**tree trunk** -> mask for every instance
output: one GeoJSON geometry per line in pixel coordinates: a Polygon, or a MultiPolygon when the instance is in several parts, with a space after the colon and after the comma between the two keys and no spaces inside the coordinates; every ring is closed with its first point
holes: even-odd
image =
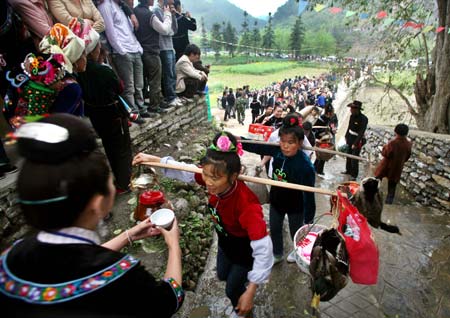
{"type": "MultiPolygon", "coordinates": [[[[450,41],[450,36],[447,29],[436,34],[436,41],[432,56],[432,65],[427,65],[428,70],[425,78],[420,74],[417,75],[414,92],[415,94],[419,114],[423,116],[423,120],[417,120],[417,124],[419,129],[431,132],[449,134],[450,130],[449,121],[450,123],[450,41]]],[[[437,0],[439,20],[439,26],[446,26],[450,25],[450,0],[437,0]]]]}

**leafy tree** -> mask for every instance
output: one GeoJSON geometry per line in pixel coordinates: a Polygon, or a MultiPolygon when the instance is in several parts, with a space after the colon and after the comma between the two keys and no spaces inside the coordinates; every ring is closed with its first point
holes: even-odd
{"type": "Polygon", "coordinates": [[[208,41],[207,34],[206,30],[203,15],[201,18],[201,35],[202,33],[201,43],[202,51],[203,51],[205,56],[207,55],[208,41]]]}
{"type": "Polygon", "coordinates": [[[236,49],[236,45],[237,39],[236,29],[232,26],[230,22],[228,21],[224,30],[223,35],[224,42],[226,42],[225,45],[226,50],[228,51],[230,56],[233,57],[236,49]]]}
{"type": "Polygon", "coordinates": [[[268,22],[265,28],[265,32],[263,36],[262,43],[263,47],[266,49],[272,49],[272,48],[274,45],[274,32],[272,24],[272,15],[270,11],[269,13],[269,17],[268,22]]]}
{"type": "Polygon", "coordinates": [[[275,48],[279,54],[289,49],[289,34],[284,30],[286,29],[281,27],[277,27],[275,28],[274,29],[274,43],[273,48],[275,48]]]}
{"type": "Polygon", "coordinates": [[[305,33],[303,44],[301,49],[301,53],[307,55],[317,55],[324,56],[334,54],[336,50],[336,42],[334,38],[330,33],[323,30],[314,31],[310,30],[305,33]]]}
{"type": "Polygon", "coordinates": [[[219,23],[215,23],[214,25],[213,23],[210,39],[210,46],[215,52],[215,56],[218,57],[220,56],[220,52],[223,46],[222,43],[218,42],[219,41],[223,41],[222,33],[221,30],[221,26],[219,23]]]}
{"type": "Polygon", "coordinates": [[[248,19],[248,15],[247,11],[244,11],[244,20],[242,24],[241,23],[242,28],[242,32],[241,33],[239,51],[242,52],[248,52],[251,50],[247,47],[252,45],[251,41],[252,43],[251,33],[249,27],[248,19]]]}
{"type": "Polygon", "coordinates": [[[293,54],[296,60],[299,58],[301,48],[304,37],[304,28],[302,23],[301,16],[298,16],[294,25],[291,31],[290,40],[289,45],[290,43],[290,48],[293,52],[293,54]]]}
{"type": "Polygon", "coordinates": [[[255,21],[254,24],[254,26],[252,34],[252,46],[255,47],[255,56],[256,56],[258,52],[257,53],[259,47],[261,43],[261,37],[260,32],[257,21],[255,21]]]}
{"type": "MultiPolygon", "coordinates": [[[[384,79],[375,74],[370,74],[370,79],[385,86],[387,91],[392,90],[399,94],[409,111],[415,119],[419,129],[437,133],[450,133],[450,76],[450,60],[448,56],[450,51],[450,35],[447,30],[450,23],[450,0],[377,0],[373,2],[362,0],[335,0],[334,5],[340,5],[349,10],[369,13],[373,18],[371,19],[372,51],[376,52],[385,61],[391,59],[401,59],[415,51],[417,58],[426,61],[416,69],[416,79],[412,88],[404,83],[397,83],[393,81],[394,76],[389,76],[384,79]],[[423,33],[423,28],[410,28],[399,25],[398,21],[421,23],[446,27],[442,32],[435,32],[423,33]],[[388,12],[388,19],[376,19],[376,13],[381,10],[388,12]],[[407,96],[410,91],[414,91],[415,103],[410,101],[407,96]],[[419,49],[414,47],[417,43],[418,38],[420,45],[419,49]]],[[[368,22],[359,20],[355,17],[352,21],[355,25],[368,22]]],[[[311,6],[317,4],[321,0],[311,0],[311,6]]]]}

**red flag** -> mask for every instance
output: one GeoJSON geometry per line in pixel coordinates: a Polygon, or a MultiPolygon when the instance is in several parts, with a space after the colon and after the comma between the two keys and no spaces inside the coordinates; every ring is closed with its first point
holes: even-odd
{"type": "Polygon", "coordinates": [[[387,17],[387,13],[384,11],[380,11],[379,13],[378,11],[377,18],[378,19],[382,19],[386,17],[387,17]]]}
{"type": "Polygon", "coordinates": [[[417,24],[411,21],[406,22],[403,26],[405,28],[409,27],[416,28],[417,24]]]}
{"type": "Polygon", "coordinates": [[[422,23],[417,23],[414,27],[415,29],[419,29],[423,28],[424,24],[422,23]]]}
{"type": "Polygon", "coordinates": [[[333,14],[337,14],[341,12],[342,12],[343,9],[341,8],[336,7],[332,7],[331,9],[330,7],[330,12],[333,14]]]}
{"type": "Polygon", "coordinates": [[[443,26],[441,26],[436,29],[436,33],[440,33],[441,31],[445,30],[445,27],[443,26]]]}

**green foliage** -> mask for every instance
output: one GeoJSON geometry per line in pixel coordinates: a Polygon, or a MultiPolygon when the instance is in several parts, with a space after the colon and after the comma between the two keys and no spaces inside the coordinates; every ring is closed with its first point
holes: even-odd
{"type": "Polygon", "coordinates": [[[221,54],[219,53],[222,48],[222,43],[217,42],[214,40],[221,41],[223,40],[221,30],[221,26],[219,23],[215,23],[212,28],[211,36],[210,37],[211,41],[210,42],[210,46],[215,52],[216,57],[217,57],[221,54]]]}
{"type": "Polygon", "coordinates": [[[280,27],[278,27],[274,29],[274,43],[273,48],[277,49],[280,54],[282,53],[282,50],[288,50],[289,48],[289,35],[286,31],[286,30],[280,27]]]}
{"type": "Polygon", "coordinates": [[[236,30],[231,24],[228,20],[228,22],[223,30],[223,41],[227,43],[225,43],[225,48],[228,52],[230,56],[233,56],[234,52],[235,52],[236,48],[235,44],[237,43],[237,39],[236,30]]]}
{"type": "Polygon", "coordinates": [[[259,75],[268,74],[285,70],[295,67],[298,64],[294,62],[265,62],[263,63],[257,63],[242,65],[238,65],[229,67],[224,70],[227,72],[233,74],[244,74],[259,75]]]}
{"type": "Polygon", "coordinates": [[[272,15],[269,11],[269,17],[268,22],[266,26],[264,34],[262,38],[262,43],[263,47],[267,49],[271,49],[274,45],[275,40],[274,37],[274,32],[272,24],[272,15]]]}
{"type": "MultiPolygon", "coordinates": [[[[237,55],[236,55],[232,57],[226,56],[221,56],[217,58],[208,57],[202,58],[203,64],[210,64],[215,66],[218,65],[230,65],[249,64],[259,62],[273,62],[274,59],[272,57],[260,56],[237,55]]],[[[210,88],[209,84],[208,85],[210,88]]]]}
{"type": "Polygon", "coordinates": [[[414,85],[416,77],[416,72],[412,70],[404,70],[406,71],[394,72],[388,72],[382,73],[376,78],[385,83],[390,82],[393,86],[409,95],[411,95],[413,92],[414,85]]]}
{"type": "Polygon", "coordinates": [[[163,177],[159,180],[160,187],[161,186],[163,191],[166,192],[174,192],[174,180],[169,178],[163,177]]]}
{"type": "Polygon", "coordinates": [[[188,288],[191,287],[190,280],[197,281],[201,272],[203,271],[212,239],[212,222],[206,217],[200,213],[193,211],[191,211],[187,217],[178,224],[182,233],[180,236],[180,247],[183,253],[183,257],[182,261],[183,265],[183,286],[188,288]]]}
{"type": "MultiPolygon", "coordinates": [[[[254,26],[251,37],[253,47],[257,48],[260,46],[261,42],[261,36],[260,31],[258,27],[258,23],[256,20],[254,23],[254,26]]],[[[258,53],[256,48],[255,51],[255,55],[258,53]]]]}
{"type": "MultiPolygon", "coordinates": [[[[198,18],[202,16],[205,18],[205,24],[208,29],[211,29],[214,23],[220,23],[223,21],[230,21],[232,26],[239,30],[242,20],[243,10],[227,0],[181,0],[182,4],[184,8],[191,13],[193,17],[198,18]]],[[[253,25],[253,21],[257,21],[261,26],[265,24],[264,20],[256,18],[250,15],[248,17],[249,25],[253,25]]]]}
{"type": "Polygon", "coordinates": [[[298,58],[300,53],[304,36],[305,33],[303,24],[300,15],[296,20],[295,24],[292,28],[290,38],[289,47],[293,52],[296,59],[298,58]]]}
{"type": "Polygon", "coordinates": [[[334,37],[329,33],[323,30],[320,30],[316,32],[308,31],[306,32],[304,40],[304,44],[301,50],[302,54],[311,55],[319,55],[323,56],[335,54],[336,50],[336,41],[334,37]]]}
{"type": "Polygon", "coordinates": [[[201,17],[201,32],[202,36],[201,41],[201,46],[202,50],[206,56],[207,49],[209,45],[207,37],[207,32],[205,26],[204,19],[205,18],[201,17]]]}
{"type": "Polygon", "coordinates": [[[251,50],[246,46],[251,46],[252,44],[251,33],[249,27],[248,18],[248,14],[245,10],[244,13],[244,20],[241,26],[242,26],[242,30],[240,39],[239,44],[240,45],[239,50],[241,52],[248,52],[251,50]]]}

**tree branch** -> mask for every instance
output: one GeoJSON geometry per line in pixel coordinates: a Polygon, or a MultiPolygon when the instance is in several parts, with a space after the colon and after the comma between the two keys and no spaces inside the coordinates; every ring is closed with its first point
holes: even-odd
{"type": "Polygon", "coordinates": [[[414,116],[418,116],[419,115],[412,105],[411,103],[405,95],[397,88],[390,82],[387,83],[380,80],[375,77],[376,76],[370,75],[370,78],[374,80],[375,83],[381,84],[385,86],[386,88],[391,89],[397,93],[400,97],[406,104],[409,112],[414,116]]]}

